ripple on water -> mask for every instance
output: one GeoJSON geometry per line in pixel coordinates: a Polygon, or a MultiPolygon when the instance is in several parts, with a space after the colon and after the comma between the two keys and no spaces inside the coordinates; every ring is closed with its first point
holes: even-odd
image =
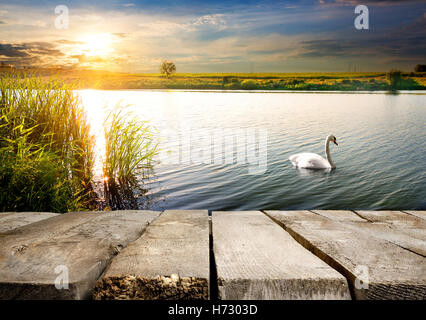
{"type": "MultiPolygon", "coordinates": [[[[154,199],[150,204],[151,208],[234,210],[277,209],[426,209],[425,199],[426,189],[425,153],[426,139],[424,124],[426,117],[426,106],[424,94],[402,94],[390,97],[383,94],[301,93],[245,93],[206,92],[91,91],[81,93],[86,95],[85,104],[95,123],[102,123],[98,100],[113,104],[122,99],[122,104],[133,103],[132,111],[144,119],[151,118],[160,135],[170,129],[176,130],[163,147],[171,149],[178,147],[182,143],[179,129],[185,126],[192,128],[192,138],[197,145],[202,144],[200,136],[207,130],[267,129],[267,171],[258,175],[249,174],[247,164],[217,165],[213,164],[201,165],[189,164],[159,165],[155,166],[155,176],[147,184],[154,199]],[[338,168],[330,172],[302,170],[294,168],[288,159],[289,155],[302,152],[313,152],[324,156],[324,138],[329,134],[335,134],[340,146],[331,146],[331,155],[338,168]]],[[[247,145],[248,150],[256,150],[257,145],[247,145]]]]}

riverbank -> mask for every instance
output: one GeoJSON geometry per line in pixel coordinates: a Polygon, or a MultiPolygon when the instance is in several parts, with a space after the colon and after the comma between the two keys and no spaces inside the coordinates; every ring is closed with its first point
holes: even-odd
{"type": "MultiPolygon", "coordinates": [[[[68,83],[74,83],[78,82],[81,89],[101,89],[108,90],[131,89],[179,89],[242,90],[276,90],[327,91],[386,91],[392,89],[388,80],[386,72],[333,73],[178,73],[173,75],[168,80],[164,75],[158,74],[124,73],[91,70],[55,69],[25,69],[28,74],[35,73],[46,79],[53,77],[59,78],[68,83]]],[[[426,73],[404,72],[395,90],[426,90],[426,73]]],[[[1,68],[0,73],[11,72],[10,68],[1,68]]]]}

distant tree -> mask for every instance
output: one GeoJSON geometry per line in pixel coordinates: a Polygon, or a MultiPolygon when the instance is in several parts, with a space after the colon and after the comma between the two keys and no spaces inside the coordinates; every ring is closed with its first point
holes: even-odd
{"type": "Polygon", "coordinates": [[[402,79],[402,72],[398,70],[392,70],[388,72],[386,76],[392,90],[396,90],[400,84],[402,79]]]}
{"type": "Polygon", "coordinates": [[[415,66],[414,71],[417,72],[426,72],[426,65],[422,64],[419,64],[415,66]]]}
{"type": "Polygon", "coordinates": [[[160,66],[160,73],[165,74],[167,78],[171,78],[170,77],[171,74],[176,72],[176,67],[174,63],[170,61],[163,61],[160,66]]]}

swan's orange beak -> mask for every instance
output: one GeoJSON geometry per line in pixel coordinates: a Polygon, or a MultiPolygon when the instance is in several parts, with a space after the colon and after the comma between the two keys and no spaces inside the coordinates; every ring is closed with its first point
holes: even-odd
{"type": "Polygon", "coordinates": [[[338,144],[336,140],[335,138],[333,142],[338,146],[338,144]]]}

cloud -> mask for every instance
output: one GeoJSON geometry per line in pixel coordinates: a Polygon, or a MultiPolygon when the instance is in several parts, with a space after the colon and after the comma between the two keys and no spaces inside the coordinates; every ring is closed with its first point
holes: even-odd
{"type": "Polygon", "coordinates": [[[104,63],[108,60],[107,59],[102,57],[96,56],[88,56],[84,54],[80,54],[82,55],[75,55],[71,56],[71,58],[78,59],[79,63],[104,63]]]}
{"type": "Polygon", "coordinates": [[[325,69],[335,67],[335,60],[360,59],[373,66],[381,65],[382,61],[400,61],[404,67],[410,61],[421,60],[421,51],[425,52],[425,39],[424,8],[414,1],[366,1],[367,5],[375,5],[378,9],[370,11],[370,31],[357,32],[353,26],[355,0],[339,1],[297,1],[288,5],[290,1],[272,2],[215,2],[205,1],[189,6],[177,6],[174,0],[171,8],[158,3],[142,5],[131,0],[112,3],[106,0],[104,7],[83,5],[77,6],[70,11],[70,26],[68,30],[56,30],[53,25],[54,17],[53,11],[49,13],[43,5],[25,6],[7,6],[7,18],[0,18],[8,23],[1,26],[2,52],[2,60],[18,60],[22,63],[53,64],[79,64],[83,66],[104,66],[110,70],[115,64],[132,71],[156,72],[160,59],[170,59],[178,63],[179,71],[198,72],[224,71],[233,72],[242,66],[252,62],[267,70],[310,71],[305,65],[320,65],[325,69]],[[82,38],[108,32],[111,36],[111,53],[108,59],[104,57],[83,56],[85,46],[82,38]],[[412,17],[420,15],[424,19],[414,21],[412,17]],[[45,21],[45,27],[36,21],[45,21]],[[287,68],[279,69],[285,62],[287,68]]]}
{"type": "Polygon", "coordinates": [[[10,57],[26,57],[30,55],[26,52],[25,51],[26,47],[21,45],[11,44],[0,44],[0,54],[1,56],[10,57]]]}
{"type": "Polygon", "coordinates": [[[143,18],[144,22],[138,23],[139,30],[135,31],[140,35],[148,37],[183,35],[187,36],[191,33],[202,32],[215,32],[227,29],[226,14],[208,14],[203,16],[178,18],[163,19],[166,17],[157,18],[159,17],[150,18],[148,17],[143,18]]]}
{"type": "Polygon", "coordinates": [[[85,54],[81,54],[77,55],[73,55],[69,58],[77,59],[80,66],[91,66],[108,65],[112,63],[117,64],[121,64],[127,62],[127,58],[123,56],[123,57],[116,56],[110,57],[111,56],[106,57],[96,56],[89,56],[85,54]]]}
{"type": "Polygon", "coordinates": [[[193,22],[192,23],[193,26],[214,26],[220,28],[218,29],[226,28],[226,25],[225,14],[207,14],[209,15],[204,15],[199,17],[193,22]]]}
{"type": "Polygon", "coordinates": [[[129,34],[127,33],[121,32],[119,33],[113,33],[113,36],[115,36],[119,38],[124,38],[128,37],[129,34]]]}
{"type": "Polygon", "coordinates": [[[12,64],[16,66],[37,65],[46,65],[57,64],[60,58],[64,57],[66,55],[64,53],[57,49],[55,43],[43,42],[29,42],[25,43],[0,43],[0,60],[9,64],[12,64]]]}
{"type": "Polygon", "coordinates": [[[415,62],[424,60],[424,52],[426,52],[426,19],[422,17],[401,28],[396,28],[388,32],[385,36],[373,33],[369,35],[356,36],[337,39],[324,38],[301,41],[298,45],[297,51],[294,58],[313,58],[317,59],[326,58],[358,58],[369,59],[398,62],[405,61],[410,61],[415,62]]]}

